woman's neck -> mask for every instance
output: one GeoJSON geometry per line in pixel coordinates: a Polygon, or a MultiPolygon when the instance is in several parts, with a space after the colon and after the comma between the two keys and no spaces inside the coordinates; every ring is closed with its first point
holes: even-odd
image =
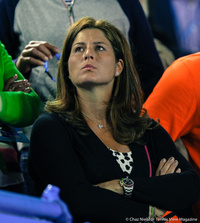
{"type": "Polygon", "coordinates": [[[78,91],[78,97],[81,108],[82,113],[86,114],[88,116],[92,119],[101,121],[105,122],[106,118],[107,105],[110,99],[110,95],[108,92],[98,91],[87,91],[81,90],[83,91],[78,91]]]}

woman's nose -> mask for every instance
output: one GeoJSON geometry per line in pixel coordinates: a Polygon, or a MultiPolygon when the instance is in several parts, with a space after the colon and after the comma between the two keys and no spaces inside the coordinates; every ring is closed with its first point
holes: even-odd
{"type": "Polygon", "coordinates": [[[89,59],[93,59],[94,57],[93,58],[93,53],[91,49],[88,48],[85,52],[85,56],[84,54],[85,60],[89,59]]]}

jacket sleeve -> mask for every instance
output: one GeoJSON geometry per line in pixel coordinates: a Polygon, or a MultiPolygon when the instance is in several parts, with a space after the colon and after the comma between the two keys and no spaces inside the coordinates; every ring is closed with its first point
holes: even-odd
{"type": "Polygon", "coordinates": [[[199,195],[199,178],[196,172],[189,162],[184,158],[176,148],[172,140],[169,135],[164,128],[159,125],[159,126],[155,128],[151,134],[150,138],[150,142],[148,145],[150,153],[150,157],[152,161],[152,165],[154,170],[154,177],[143,178],[139,177],[134,179],[135,183],[135,187],[133,197],[137,199],[142,202],[146,202],[153,206],[166,210],[174,211],[176,212],[183,211],[191,207],[197,200],[199,195]],[[178,167],[181,168],[181,173],[176,173],[159,176],[155,176],[155,172],[161,159],[166,158],[167,160],[171,157],[173,157],[179,162],[178,167]]]}
{"type": "Polygon", "coordinates": [[[36,93],[32,90],[30,93],[18,92],[0,92],[0,96],[2,103],[2,108],[0,112],[0,119],[1,121],[13,126],[18,127],[24,127],[32,124],[39,115],[40,111],[40,100],[36,93]]]}
{"type": "Polygon", "coordinates": [[[20,80],[24,79],[23,75],[16,69],[15,65],[12,61],[10,56],[8,54],[4,47],[4,45],[0,43],[1,56],[0,61],[1,68],[0,69],[1,74],[0,75],[1,82],[0,85],[0,95],[1,103],[0,116],[0,120],[8,124],[18,127],[22,127],[27,126],[33,123],[34,121],[38,116],[40,112],[40,99],[38,95],[37,95],[32,89],[30,93],[25,93],[20,91],[18,92],[3,91],[4,84],[8,79],[16,74],[18,75],[18,80],[20,80]]]}

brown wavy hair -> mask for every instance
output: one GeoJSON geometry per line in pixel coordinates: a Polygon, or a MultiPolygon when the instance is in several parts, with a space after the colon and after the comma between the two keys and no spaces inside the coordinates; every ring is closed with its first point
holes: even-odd
{"type": "Polygon", "coordinates": [[[68,62],[73,42],[80,31],[84,29],[98,29],[102,31],[107,39],[109,40],[113,48],[116,60],[122,59],[124,62],[124,67],[122,72],[115,80],[111,97],[107,107],[106,119],[109,124],[111,133],[116,141],[122,144],[128,144],[134,141],[138,141],[149,127],[151,123],[151,119],[148,116],[146,110],[142,108],[143,102],[143,95],[138,75],[134,64],[129,46],[124,36],[115,26],[104,20],[96,20],[90,17],[86,17],[81,19],[72,26],[69,31],[64,42],[60,63],[59,64],[57,82],[57,90],[56,99],[53,101],[49,100],[47,103],[45,108],[47,112],[54,112],[65,118],[66,121],[76,127],[80,134],[88,134],[89,128],[81,112],[79,101],[76,89],[69,78],[68,66],[68,62]]]}

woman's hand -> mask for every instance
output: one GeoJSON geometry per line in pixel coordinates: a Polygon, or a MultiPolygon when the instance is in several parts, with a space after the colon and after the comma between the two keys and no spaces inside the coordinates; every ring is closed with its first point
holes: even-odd
{"type": "Polygon", "coordinates": [[[176,169],[178,165],[178,161],[173,158],[175,157],[172,157],[167,160],[165,158],[161,160],[158,167],[156,171],[156,176],[164,175],[174,173],[174,172],[179,173],[181,172],[181,170],[179,167],[176,171],[176,169]]]}
{"type": "Polygon", "coordinates": [[[28,80],[17,80],[18,76],[16,75],[14,75],[14,76],[10,78],[6,81],[4,86],[3,91],[13,91],[11,92],[21,91],[27,93],[31,92],[30,86],[30,82],[29,84],[28,80]]]}
{"type": "Polygon", "coordinates": [[[107,189],[122,195],[124,194],[123,188],[121,187],[119,183],[121,181],[118,179],[114,179],[116,180],[113,180],[97,184],[98,185],[94,185],[94,186],[98,186],[102,188],[107,189]]]}

